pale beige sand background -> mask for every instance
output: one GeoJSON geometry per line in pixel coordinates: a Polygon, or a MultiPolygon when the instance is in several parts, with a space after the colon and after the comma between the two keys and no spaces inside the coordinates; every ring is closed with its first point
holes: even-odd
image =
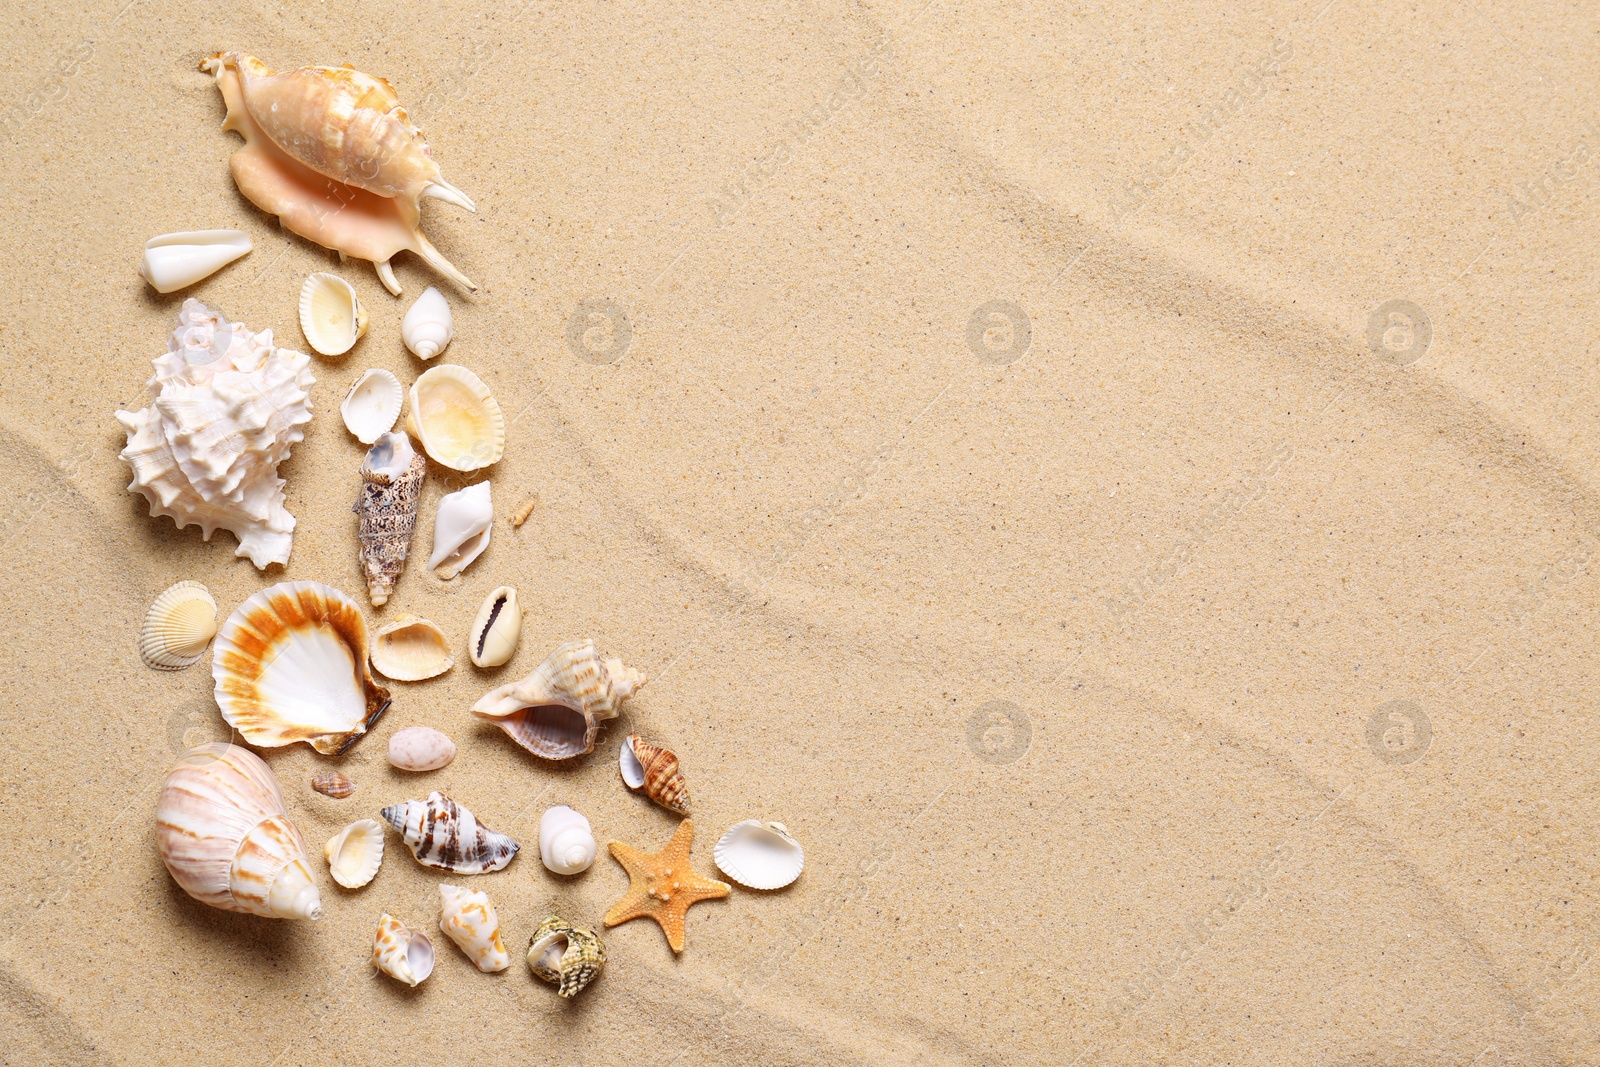
{"type": "MultiPolygon", "coordinates": [[[[111,1],[73,9],[11,2],[0,14],[5,246],[0,285],[0,579],[6,831],[0,835],[0,1060],[17,1064],[693,1064],[1593,1064],[1600,1061],[1595,565],[1600,543],[1596,238],[1600,236],[1600,14],[1593,5],[1311,2],[1094,6],[945,0],[752,7],[702,3],[192,5],[111,1]],[[379,910],[431,927],[438,883],[395,844],[367,890],[325,888],[326,918],[295,926],[210,910],[178,892],[155,857],[152,812],[160,777],[185,745],[223,736],[207,666],[161,675],[139,664],[133,638],[150,598],[180,577],[204,580],[226,610],[273,580],[318,579],[360,593],[351,510],[361,450],[339,424],[337,401],[365,366],[416,376],[398,320],[432,276],[411,256],[397,264],[406,299],[275,226],[233,190],[219,94],[195,61],[218,48],[246,48],[276,67],[347,62],[393,80],[478,215],[430,205],[428,231],[483,292],[454,303],[459,334],[447,357],[482,374],[514,422],[493,482],[499,520],[487,555],[450,585],[412,564],[382,617],[418,611],[461,640],[486,590],[514,582],[529,609],[521,649],[508,668],[397,686],[393,711],[343,764],[360,791],[337,803],[306,786],[330,762],[303,747],[267,755],[313,845],[385,803],[440,787],[530,848],[507,871],[486,877],[518,961],[485,977],[443,940],[437,974],[416,992],[371,974],[365,959],[379,910]],[[265,574],[128,495],[115,409],[135,407],[183,296],[155,297],[133,273],[142,241],[167,230],[243,227],[256,251],[191,292],[297,348],[296,290],[308,271],[337,268],[372,307],[372,330],[348,358],[316,360],[315,423],[283,471],[299,526],[289,567],[265,574]],[[674,820],[619,786],[614,730],[593,757],[550,768],[465,713],[474,698],[582,634],[654,675],[620,722],[678,750],[697,802],[697,868],[724,827],[748,815],[783,819],[807,845],[809,869],[792,889],[696,906],[681,959],[647,921],[607,931],[608,971],[572,1005],[530,977],[519,952],[546,909],[596,923],[627,882],[609,857],[573,881],[544,872],[533,849],[542,808],[570,801],[607,837],[657,848],[674,820]],[[566,335],[580,299],[611,300],[628,315],[632,341],[613,365],[580,360],[566,335]],[[388,734],[419,722],[451,732],[462,752],[443,773],[408,780],[382,761],[388,734]],[[1427,313],[1432,342],[1399,358],[1368,343],[1369,315],[1396,298],[1427,313]],[[1018,359],[1002,319],[968,340],[974,309],[1000,299],[1024,311],[1032,336],[1018,359]],[[1429,740],[1398,718],[1369,746],[1368,723],[1392,700],[1425,716],[1429,740]],[[540,504],[519,531],[508,517],[534,493],[540,504]]],[[[415,551],[426,555],[437,497],[465,483],[431,472],[415,551]]],[[[593,350],[610,343],[599,318],[576,331],[593,350]]]]}

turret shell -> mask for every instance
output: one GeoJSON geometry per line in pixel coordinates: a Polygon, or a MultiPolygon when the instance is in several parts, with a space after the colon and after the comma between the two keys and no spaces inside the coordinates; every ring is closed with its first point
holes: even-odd
{"type": "Polygon", "coordinates": [[[626,668],[619,659],[600,656],[592,639],[564,643],[525,679],[489,690],[472,708],[473,714],[495,722],[528,751],[548,759],[566,759],[593,751],[602,722],[617,715],[620,703],[648,680],[644,672],[626,668]]]}
{"type": "Polygon", "coordinates": [[[384,826],[376,820],[368,818],[354,822],[345,827],[326,843],[324,852],[333,880],[341,886],[351,889],[360,888],[370,883],[380,868],[383,856],[384,838],[384,826]]]}
{"type": "Polygon", "coordinates": [[[435,677],[449,670],[454,663],[446,636],[438,625],[427,619],[404,613],[379,628],[374,637],[371,658],[373,667],[387,678],[402,681],[416,681],[435,677]]]}
{"type": "Polygon", "coordinates": [[[392,429],[403,407],[405,391],[398,377],[388,370],[373,368],[364,372],[352,385],[341,405],[341,416],[348,430],[362,443],[372,445],[384,434],[392,429]]]}
{"type": "Polygon", "coordinates": [[[501,586],[491,592],[482,605],[472,628],[469,639],[469,654],[473,663],[480,667],[493,667],[502,665],[510,660],[515,653],[520,634],[523,613],[518,603],[515,587],[501,586]]]}
{"type": "Polygon", "coordinates": [[[197,581],[185,580],[172,585],[157,597],[148,612],[141,629],[139,644],[141,657],[147,666],[163,670],[183,669],[199,661],[216,632],[216,602],[204,585],[197,581]]]}
{"type": "Polygon", "coordinates": [[[582,873],[592,865],[597,851],[597,847],[590,823],[581,813],[566,805],[557,805],[545,811],[540,820],[539,831],[540,852],[543,864],[554,873],[568,876],[582,873]]]}
{"type": "Polygon", "coordinates": [[[333,356],[345,354],[367,330],[368,314],[361,304],[353,287],[339,276],[324,272],[314,272],[307,277],[302,287],[299,303],[299,315],[303,334],[313,349],[322,355],[333,356]]]}
{"type": "Polygon", "coordinates": [[[526,958],[530,968],[537,977],[556,985],[559,996],[571,999],[587,987],[602,970],[607,958],[603,943],[593,929],[574,925],[558,916],[553,915],[546,918],[531,938],[526,958]]]}
{"type": "Polygon", "coordinates": [[[463,874],[481,874],[504,869],[521,848],[510,836],[494,831],[478,822],[471,811],[438,792],[431,792],[426,801],[410,800],[382,809],[382,816],[399,834],[418,862],[431,868],[463,874]]]}
{"type": "Polygon", "coordinates": [[[443,466],[464,473],[497,463],[503,454],[506,424],[499,404],[483,381],[469,369],[452,363],[431,367],[417,378],[410,390],[406,427],[422,444],[428,456],[443,466]]]}
{"type": "Polygon", "coordinates": [[[425,360],[433,358],[445,349],[453,338],[453,317],[448,300],[434,287],[428,286],[403,316],[401,329],[403,342],[412,353],[425,360]]]}
{"type": "Polygon", "coordinates": [[[492,532],[493,516],[490,482],[485,480],[441,498],[436,515],[433,538],[433,549],[429,565],[443,581],[452,579],[479,557],[488,546],[492,532]]]}
{"type": "Polygon", "coordinates": [[[449,884],[440,884],[441,908],[440,928],[468,957],[478,969],[486,973],[502,971],[510,965],[510,957],[501,939],[498,916],[486,892],[468,890],[449,884]]]}
{"type": "Polygon", "coordinates": [[[426,462],[413,448],[406,434],[386,433],[381,435],[366,455],[361,468],[362,495],[353,508],[359,516],[358,537],[358,554],[373,606],[381,606],[387,602],[404,567],[415,526],[422,485],[425,478],[426,462]]]}
{"type": "Polygon", "coordinates": [[[381,915],[375,935],[371,962],[375,967],[413,988],[430,976],[435,964],[435,954],[431,941],[421,933],[409,929],[386,912],[381,915]]]}
{"type": "Polygon", "coordinates": [[[804,850],[783,824],[749,819],[735,824],[719,840],[714,849],[714,857],[717,867],[735,881],[749,888],[767,890],[783,888],[796,880],[804,868],[804,850]]]}

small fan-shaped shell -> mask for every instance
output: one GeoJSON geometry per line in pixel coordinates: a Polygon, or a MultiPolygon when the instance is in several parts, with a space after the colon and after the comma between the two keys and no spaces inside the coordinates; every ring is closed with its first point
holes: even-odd
{"type": "Polygon", "coordinates": [[[314,776],[311,781],[312,788],[317,792],[334,799],[344,799],[352,795],[355,790],[355,784],[346,776],[337,772],[326,772],[314,776]]]}
{"type": "Polygon", "coordinates": [[[415,726],[400,730],[391,737],[387,756],[389,763],[399,769],[412,772],[425,772],[440,769],[452,762],[457,750],[456,745],[447,735],[431,727],[415,726]]]}
{"type": "Polygon", "coordinates": [[[558,916],[553,915],[546,918],[531,938],[526,959],[535,976],[558,986],[558,995],[564,998],[573,998],[591,983],[604,967],[606,956],[603,942],[592,929],[574,925],[558,916]]]}
{"type": "Polygon", "coordinates": [[[138,273],[159,293],[170,293],[196,283],[251,251],[252,243],[242,230],[222,229],[164,234],[151,239],[146,243],[138,273]]]}
{"type": "Polygon", "coordinates": [[[383,855],[384,837],[384,826],[376,820],[368,818],[351,823],[327,842],[324,851],[333,881],[346,888],[355,889],[367,885],[375,876],[381,865],[383,855]]]}
{"type": "Polygon", "coordinates": [[[470,370],[459,365],[446,364],[429,368],[413,384],[409,393],[410,408],[406,420],[406,429],[421,442],[428,456],[445,467],[464,472],[480,469],[498,462],[503,454],[506,424],[499,404],[482,380],[470,370]]]}
{"type": "Polygon", "coordinates": [[[630,789],[643,789],[648,797],[670,810],[682,815],[690,815],[690,802],[685,780],[679,770],[679,761],[671,751],[644,741],[637,735],[628,735],[619,752],[619,764],[621,775],[630,789]]]}
{"type": "Polygon", "coordinates": [[[587,870],[592,864],[598,848],[588,819],[568,805],[558,805],[547,810],[541,817],[539,831],[541,859],[545,866],[555,874],[574,875],[587,870]]]}
{"type": "Polygon", "coordinates": [[[405,391],[398,377],[388,370],[374,368],[366,370],[352,385],[341,405],[341,415],[348,430],[362,443],[372,445],[393,427],[403,407],[405,391]]]}
{"type": "Polygon", "coordinates": [[[473,891],[447,884],[440,884],[441,902],[440,928],[469,958],[482,972],[491,973],[506,969],[510,963],[510,957],[501,939],[498,917],[488,895],[482,891],[473,891]]]}
{"type": "Polygon", "coordinates": [[[502,586],[492,591],[485,600],[474,623],[469,639],[469,654],[473,663],[480,667],[492,667],[504,664],[514,655],[520,634],[522,614],[514,587],[502,586]]]}
{"type": "Polygon", "coordinates": [[[725,833],[714,848],[716,866],[735,881],[749,888],[768,890],[783,888],[797,879],[804,868],[804,851],[783,824],[750,819],[737,823],[725,833]]]}
{"type": "Polygon", "coordinates": [[[403,319],[401,329],[403,342],[411,352],[424,360],[432,358],[444,350],[453,338],[453,316],[447,300],[435,287],[428,286],[408,310],[403,319]]]}
{"type": "Polygon", "coordinates": [[[206,648],[216,631],[216,603],[204,585],[196,581],[186,580],[172,585],[157,597],[146,616],[141,631],[139,643],[140,654],[146,665],[156,669],[175,670],[189,667],[203,657],[206,648]]]}
{"type": "Polygon", "coordinates": [[[372,644],[371,659],[373,667],[386,677],[400,681],[415,681],[435,677],[450,669],[454,661],[445,635],[439,626],[428,619],[406,614],[401,614],[377,630],[372,644]]]}
{"type": "Polygon", "coordinates": [[[371,961],[374,966],[409,986],[414,987],[431,975],[435,962],[435,954],[430,940],[424,934],[409,929],[386,912],[381,915],[375,936],[371,961]]]}
{"type": "Polygon", "coordinates": [[[345,354],[366,331],[368,316],[351,285],[337,275],[314,271],[303,284],[299,302],[300,323],[307,342],[320,354],[333,356],[345,354]]]}
{"type": "Polygon", "coordinates": [[[428,566],[443,580],[451,580],[479,557],[487,548],[492,534],[493,512],[490,482],[486,480],[440,498],[435,520],[433,549],[428,566]]]}

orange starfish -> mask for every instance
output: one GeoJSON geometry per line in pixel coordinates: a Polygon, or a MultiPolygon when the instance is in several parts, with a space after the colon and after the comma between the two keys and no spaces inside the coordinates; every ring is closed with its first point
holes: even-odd
{"type": "Polygon", "coordinates": [[[650,917],[661,926],[673,951],[681,952],[684,946],[686,911],[696,902],[728,896],[731,890],[728,884],[701,876],[690,867],[689,856],[693,833],[692,820],[684,819],[667,845],[659,853],[647,854],[614,839],[608,843],[612,855],[627,870],[631,883],[628,892],[604,917],[605,927],[611,927],[639,917],[650,917]]]}

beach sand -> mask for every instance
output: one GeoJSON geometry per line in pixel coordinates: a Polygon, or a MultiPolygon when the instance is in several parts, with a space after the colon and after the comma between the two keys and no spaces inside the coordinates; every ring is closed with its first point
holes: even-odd
{"type": "Polygon", "coordinates": [[[9,1064],[1143,1064],[1576,1064],[1600,1061],[1597,655],[1600,147],[1594,8],[1302,2],[1114,7],[928,0],[750,8],[695,3],[194,5],[96,0],[76,10],[12,3],[0,10],[5,246],[0,285],[0,592],[6,832],[0,835],[0,1061],[9,1064]],[[391,837],[381,873],[359,892],[322,882],[325,917],[295,924],[215,911],[184,896],[158,862],[153,813],[160,780],[186,746],[226,738],[208,666],[161,674],[141,665],[134,643],[147,604],[176,579],[204,581],[224,612],[276,580],[321,580],[362,598],[352,505],[363,448],[340,425],[338,401],[365,367],[419,374],[398,333],[404,309],[430,283],[453,303],[458,336],[444,357],[482,375],[511,421],[505,457],[490,473],[498,518],[487,554],[449,584],[425,570],[438,497],[475,480],[431,467],[412,562],[378,621],[409,611],[438,621],[459,647],[486,592],[513,583],[528,612],[515,660],[394,688],[393,710],[342,762],[299,747],[264,752],[314,853],[343,824],[439,788],[525,845],[508,870],[470,881],[499,906],[513,967],[484,976],[440,936],[436,974],[410,991],[367,967],[378,913],[433,930],[440,882],[391,837]],[[282,470],[297,528],[289,566],[258,573],[222,531],[207,544],[129,494],[115,410],[135,409],[185,295],[303,350],[296,293],[314,269],[345,276],[371,309],[370,333],[344,358],[314,357],[316,419],[282,470]],[[470,299],[408,255],[395,263],[405,296],[278,227],[234,190],[220,96],[196,61],[234,47],[280,68],[346,62],[392,81],[477,215],[431,201],[426,230],[482,291],[470,299]],[[696,905],[679,958],[648,920],[603,931],[611,963],[583,996],[564,1003],[521,962],[529,934],[548,911],[595,926],[628,882],[609,855],[576,879],[551,876],[535,855],[539,813],[569,802],[607,839],[658,849],[677,819],[620,786],[616,745],[630,731],[677,751],[695,801],[695,869],[737,819],[779,819],[805,844],[808,868],[793,887],[696,905]],[[466,712],[483,691],[529,672],[560,641],[586,636],[652,675],[592,756],[549,766],[466,712]],[[162,232],[241,227],[255,251],[186,293],[157,296],[134,274],[143,241],[162,232]],[[416,723],[444,729],[461,747],[447,770],[408,777],[385,764],[387,736],[416,723]],[[359,784],[343,802],[311,792],[309,778],[336,765],[359,784]]]}

